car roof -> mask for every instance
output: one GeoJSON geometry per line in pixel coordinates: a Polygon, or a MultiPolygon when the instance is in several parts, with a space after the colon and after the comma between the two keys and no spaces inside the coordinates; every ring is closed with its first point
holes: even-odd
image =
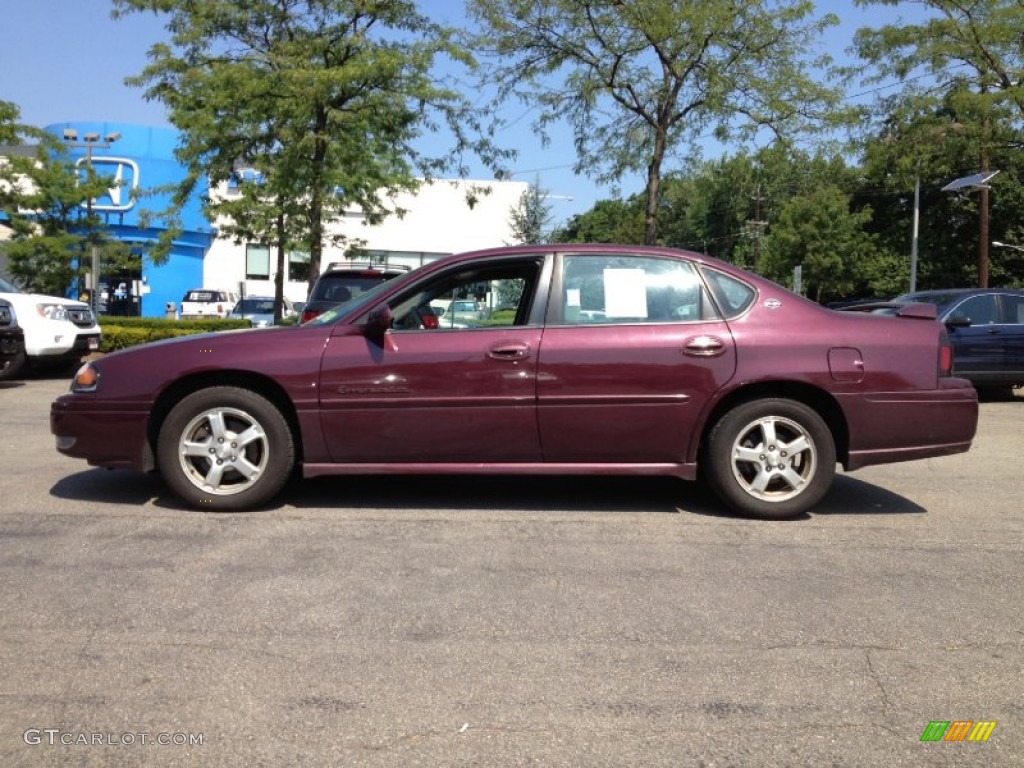
{"type": "Polygon", "coordinates": [[[948,304],[965,297],[976,295],[1005,294],[1016,295],[1024,295],[1024,289],[990,287],[988,288],[967,288],[933,289],[903,294],[894,298],[892,302],[907,302],[914,301],[935,303],[941,305],[948,304]]]}

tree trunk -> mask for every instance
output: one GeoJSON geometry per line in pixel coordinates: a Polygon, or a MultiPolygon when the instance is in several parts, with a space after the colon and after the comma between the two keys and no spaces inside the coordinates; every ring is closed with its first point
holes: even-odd
{"type": "Polygon", "coordinates": [[[276,224],[278,245],[277,250],[277,266],[274,281],[274,306],[273,315],[275,324],[279,323],[283,315],[283,288],[286,263],[286,246],[285,218],[283,213],[279,213],[276,224]]]}
{"type": "Polygon", "coordinates": [[[666,149],[666,135],[664,129],[659,126],[656,130],[655,141],[651,160],[648,166],[645,213],[644,240],[644,245],[656,245],[658,234],[658,209],[660,198],[660,170],[666,149]]]}

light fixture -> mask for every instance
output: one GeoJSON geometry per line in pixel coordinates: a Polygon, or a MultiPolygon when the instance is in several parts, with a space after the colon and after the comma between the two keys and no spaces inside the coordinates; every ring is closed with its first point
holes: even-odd
{"type": "Polygon", "coordinates": [[[69,141],[73,141],[77,140],[78,136],[77,131],[72,128],[65,128],[63,132],[63,136],[64,140],[69,141]]]}
{"type": "Polygon", "coordinates": [[[1013,250],[1024,251],[1024,246],[1013,244],[1006,243],[998,241],[992,241],[991,245],[995,247],[1002,248],[1012,249],[1013,250]]]}
{"type": "Polygon", "coordinates": [[[86,133],[83,137],[84,141],[89,142],[98,142],[100,138],[99,133],[86,133]]]}
{"type": "Polygon", "coordinates": [[[121,134],[118,132],[113,132],[105,135],[105,141],[108,143],[112,143],[117,141],[121,138],[121,134]]]}

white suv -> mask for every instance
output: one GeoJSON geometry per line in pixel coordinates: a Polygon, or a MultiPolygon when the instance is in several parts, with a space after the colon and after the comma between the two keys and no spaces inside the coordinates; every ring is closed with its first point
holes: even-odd
{"type": "Polygon", "coordinates": [[[80,362],[81,358],[99,349],[101,338],[101,330],[91,309],[85,303],[64,298],[26,293],[0,277],[0,298],[5,300],[13,306],[16,318],[24,333],[24,359],[12,361],[0,374],[0,378],[9,378],[15,375],[25,362],[36,367],[63,365],[80,362]]]}

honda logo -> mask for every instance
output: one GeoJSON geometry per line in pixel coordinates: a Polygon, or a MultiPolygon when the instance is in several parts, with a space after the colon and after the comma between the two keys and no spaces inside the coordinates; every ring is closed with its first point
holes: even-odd
{"type": "MultiPolygon", "coordinates": [[[[80,169],[88,167],[90,161],[94,173],[99,176],[111,178],[112,182],[105,195],[91,200],[91,208],[96,211],[121,212],[130,210],[136,204],[136,191],[139,186],[139,169],[136,162],[128,158],[112,157],[79,158],[77,165],[80,169]]],[[[82,207],[88,207],[87,203],[82,207]]]]}

